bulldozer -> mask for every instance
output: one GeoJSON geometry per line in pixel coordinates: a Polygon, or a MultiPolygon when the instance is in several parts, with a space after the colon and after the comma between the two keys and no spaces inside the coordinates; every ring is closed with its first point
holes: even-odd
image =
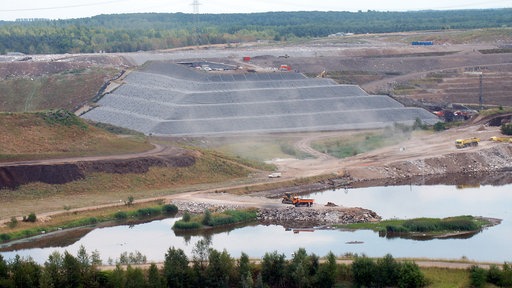
{"type": "Polygon", "coordinates": [[[301,198],[297,196],[287,192],[283,197],[282,199],[282,203],[285,204],[292,204],[296,207],[307,206],[305,207],[310,207],[313,205],[314,201],[314,199],[311,199],[301,198]]]}

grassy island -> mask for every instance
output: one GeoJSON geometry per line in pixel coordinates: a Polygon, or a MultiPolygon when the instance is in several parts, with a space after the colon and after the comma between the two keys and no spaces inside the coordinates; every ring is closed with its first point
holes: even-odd
{"type": "Polygon", "coordinates": [[[210,228],[243,223],[253,221],[257,219],[257,209],[233,210],[228,210],[221,212],[216,213],[212,213],[207,209],[203,214],[191,216],[188,212],[185,212],[181,220],[175,222],[173,226],[173,230],[188,230],[186,231],[195,230],[208,229],[210,228]]]}
{"type": "Polygon", "coordinates": [[[477,217],[468,215],[459,216],[444,218],[426,218],[404,219],[391,219],[378,222],[358,223],[344,225],[340,228],[355,229],[368,229],[378,232],[380,236],[392,238],[394,237],[413,238],[438,238],[459,237],[463,235],[472,235],[481,231],[483,228],[499,224],[501,220],[481,217],[477,217]]]}

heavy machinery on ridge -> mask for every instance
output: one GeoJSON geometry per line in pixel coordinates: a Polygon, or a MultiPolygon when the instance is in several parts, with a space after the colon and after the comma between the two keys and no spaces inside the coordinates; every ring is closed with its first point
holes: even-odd
{"type": "Polygon", "coordinates": [[[461,148],[463,148],[471,146],[478,146],[478,144],[480,141],[480,139],[476,137],[472,137],[472,138],[461,139],[457,139],[455,142],[455,146],[460,149],[461,148]]]}
{"type": "Polygon", "coordinates": [[[489,139],[490,140],[494,142],[501,142],[512,143],[512,137],[504,137],[494,136],[489,139]]]}

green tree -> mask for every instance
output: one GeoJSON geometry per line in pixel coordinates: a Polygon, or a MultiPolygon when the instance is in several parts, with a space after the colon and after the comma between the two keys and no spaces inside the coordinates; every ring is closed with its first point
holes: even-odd
{"type": "Polygon", "coordinates": [[[21,258],[19,255],[16,255],[13,262],[10,266],[11,266],[12,279],[15,287],[33,288],[40,287],[39,283],[41,272],[41,267],[30,258],[26,259],[21,258]]]}
{"type": "Polygon", "coordinates": [[[147,287],[150,288],[161,288],[165,287],[164,282],[164,280],[161,275],[155,263],[151,263],[151,264],[148,270],[148,274],[147,287]]]}
{"type": "Polygon", "coordinates": [[[189,266],[189,261],[185,253],[182,249],[177,249],[171,246],[165,255],[164,269],[164,276],[167,282],[168,287],[189,287],[190,279],[189,279],[191,272],[189,266]]]}
{"type": "Polygon", "coordinates": [[[352,269],[354,285],[357,287],[376,287],[376,281],[375,277],[377,269],[375,262],[371,259],[365,256],[355,258],[352,264],[352,269]]]}
{"type": "Polygon", "coordinates": [[[239,286],[243,288],[249,288],[253,287],[254,283],[252,275],[252,271],[249,258],[247,254],[243,252],[242,253],[238,262],[237,268],[238,272],[238,277],[240,285],[239,286]]]}
{"type": "Polygon", "coordinates": [[[504,263],[503,268],[503,278],[501,284],[502,286],[507,287],[512,287],[512,267],[510,263],[504,263]]]}
{"type": "Polygon", "coordinates": [[[287,274],[288,278],[288,283],[293,287],[300,287],[298,288],[307,287],[311,287],[310,263],[310,258],[307,254],[306,250],[303,248],[299,248],[294,254],[288,267],[288,271],[289,270],[287,274]]]}
{"type": "Polygon", "coordinates": [[[125,288],[126,286],[126,278],[125,273],[121,266],[117,264],[115,269],[112,272],[109,278],[109,286],[112,287],[121,288],[125,288]]]}
{"type": "Polygon", "coordinates": [[[387,254],[384,258],[377,259],[377,268],[376,281],[380,287],[387,287],[395,285],[398,283],[399,265],[391,255],[387,254]]]}
{"type": "Polygon", "coordinates": [[[471,287],[477,288],[484,287],[484,286],[486,282],[487,274],[486,270],[482,268],[475,265],[474,265],[470,267],[470,281],[471,287]]]}
{"type": "Polygon", "coordinates": [[[134,268],[130,265],[128,265],[126,269],[125,276],[126,274],[126,283],[125,287],[128,288],[135,288],[146,287],[146,281],[144,273],[141,268],[138,267],[134,268]]]}
{"type": "Polygon", "coordinates": [[[210,249],[208,257],[208,265],[205,272],[206,277],[207,287],[229,287],[231,276],[234,271],[234,261],[227,252],[225,249],[222,253],[214,249],[210,249]]]}
{"type": "Polygon", "coordinates": [[[415,288],[422,287],[426,285],[426,280],[418,265],[413,262],[409,261],[405,261],[400,264],[399,268],[398,283],[398,287],[405,288],[415,288]]]}
{"type": "Polygon", "coordinates": [[[79,287],[83,284],[82,280],[81,267],[79,261],[72,255],[69,252],[65,251],[63,259],[63,287],[79,287]]]}
{"type": "Polygon", "coordinates": [[[201,222],[203,225],[207,226],[211,225],[212,217],[211,213],[209,209],[207,209],[204,211],[204,215],[203,218],[201,222]]]}
{"type": "Polygon", "coordinates": [[[281,287],[284,285],[284,281],[286,274],[286,267],[287,267],[284,254],[279,254],[275,251],[271,253],[265,253],[261,266],[261,274],[263,283],[272,286],[276,286],[281,287]]]}
{"type": "Polygon", "coordinates": [[[64,287],[63,262],[63,257],[58,251],[54,251],[48,256],[48,260],[44,264],[43,276],[45,287],[64,287]]]}
{"type": "Polygon", "coordinates": [[[324,263],[320,265],[319,270],[317,274],[315,283],[317,287],[334,287],[336,282],[337,268],[336,259],[335,255],[331,252],[329,252],[324,263]]]}
{"type": "Polygon", "coordinates": [[[10,279],[9,274],[9,267],[7,263],[4,259],[2,255],[0,255],[0,287],[14,287],[14,284],[12,280],[10,279]]]}

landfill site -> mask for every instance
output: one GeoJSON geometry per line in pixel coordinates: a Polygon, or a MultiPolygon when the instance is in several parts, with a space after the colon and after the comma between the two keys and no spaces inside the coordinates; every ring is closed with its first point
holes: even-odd
{"type": "MultiPolygon", "coordinates": [[[[370,95],[356,85],[341,85],[328,78],[308,78],[301,73],[280,71],[263,73],[234,71],[228,72],[207,72],[181,64],[160,61],[151,63],[143,69],[132,72],[123,80],[123,85],[105,96],[97,103],[98,107],[84,114],[84,118],[130,129],[149,135],[172,136],[197,136],[214,134],[296,132],[368,129],[382,128],[396,123],[411,125],[418,119],[423,123],[432,125],[440,120],[435,115],[421,108],[407,107],[386,95],[370,95]]],[[[207,67],[214,64],[202,64],[207,67]]]]}

